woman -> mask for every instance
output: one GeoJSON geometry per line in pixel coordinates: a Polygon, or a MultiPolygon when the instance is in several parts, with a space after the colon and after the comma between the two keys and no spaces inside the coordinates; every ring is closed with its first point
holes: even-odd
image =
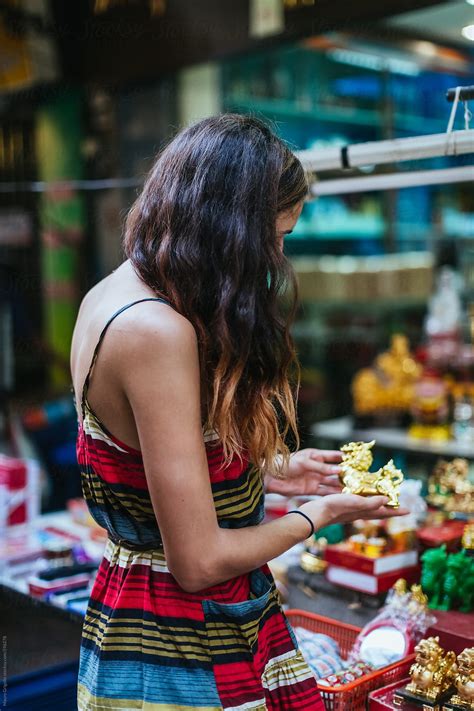
{"type": "Polygon", "coordinates": [[[102,709],[323,709],[317,687],[283,611],[267,562],[309,536],[312,526],[391,515],[384,497],[366,498],[337,494],[340,453],[305,449],[290,456],[286,440],[291,433],[298,443],[294,398],[295,354],[289,331],[294,311],[294,275],[282,252],[284,234],[293,230],[309,188],[300,162],[261,121],[232,113],[204,119],[180,132],[160,153],[126,221],[123,264],[89,291],[81,305],[73,335],[71,365],[76,403],[80,403],[77,449],[84,495],[94,519],[108,531],[109,538],[90,598],[83,629],[78,686],[79,711],[102,709]],[[264,491],[323,495],[281,518],[264,524],[264,491]]]}

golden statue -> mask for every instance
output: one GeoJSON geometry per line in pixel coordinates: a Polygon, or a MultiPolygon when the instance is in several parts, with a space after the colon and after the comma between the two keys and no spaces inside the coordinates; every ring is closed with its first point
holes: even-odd
{"type": "Polygon", "coordinates": [[[369,468],[373,462],[373,458],[371,450],[375,443],[375,439],[370,442],[351,442],[341,447],[343,455],[340,478],[344,486],[343,493],[350,493],[364,496],[383,495],[389,498],[387,506],[394,508],[399,508],[399,488],[404,476],[401,470],[397,469],[392,460],[375,472],[370,472],[369,468]]]}
{"type": "Polygon", "coordinates": [[[408,340],[403,334],[396,334],[392,336],[390,349],[377,357],[373,367],[360,370],[355,376],[352,383],[352,390],[355,411],[359,415],[366,415],[390,411],[403,412],[408,412],[414,395],[413,387],[421,374],[422,368],[415,360],[411,354],[408,340]]]}
{"type": "Polygon", "coordinates": [[[411,587],[411,600],[409,604],[409,609],[411,605],[414,611],[418,607],[426,609],[428,605],[428,596],[424,593],[420,584],[413,584],[411,587]]]}
{"type": "Polygon", "coordinates": [[[454,706],[458,706],[472,711],[474,708],[474,648],[465,648],[457,658],[457,673],[454,682],[457,693],[449,699],[449,707],[454,706]]]}
{"type": "Polygon", "coordinates": [[[455,495],[456,493],[461,495],[470,489],[469,476],[469,464],[467,459],[460,458],[456,458],[450,461],[439,460],[436,465],[428,481],[428,491],[427,502],[435,506],[444,508],[455,495]]]}
{"type": "Polygon", "coordinates": [[[456,674],[456,654],[451,651],[445,652],[439,644],[439,637],[430,637],[420,641],[415,648],[416,657],[415,662],[411,667],[409,673],[412,681],[405,687],[405,691],[435,703],[453,685],[456,674]]]}
{"type": "Polygon", "coordinates": [[[399,578],[394,584],[393,587],[392,585],[394,591],[398,596],[402,596],[408,593],[407,585],[407,581],[403,578],[399,578]]]}
{"type": "Polygon", "coordinates": [[[474,483],[471,482],[469,476],[469,464],[468,460],[461,458],[456,458],[451,461],[439,460],[428,482],[428,494],[427,499],[428,503],[441,508],[448,513],[455,512],[470,514],[474,513],[474,483]]]}
{"type": "Polygon", "coordinates": [[[463,532],[462,541],[462,547],[467,550],[471,550],[474,549],[474,523],[468,523],[464,528],[463,532]]]}

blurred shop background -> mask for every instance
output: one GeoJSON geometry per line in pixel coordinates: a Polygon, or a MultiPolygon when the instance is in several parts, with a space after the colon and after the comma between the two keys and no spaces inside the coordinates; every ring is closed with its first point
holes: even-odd
{"type": "MultiPolygon", "coordinates": [[[[267,120],[295,151],[445,132],[451,107],[446,100],[447,88],[473,83],[473,42],[474,4],[465,0],[446,2],[361,2],[350,12],[346,3],[303,0],[253,0],[227,4],[209,0],[189,4],[181,0],[96,0],[65,3],[60,0],[2,0],[0,7],[0,334],[0,437],[5,451],[29,445],[42,463],[42,511],[62,508],[69,497],[80,495],[74,448],[76,421],[70,392],[69,343],[81,295],[122,261],[120,242],[124,217],[157,151],[180,127],[200,117],[224,111],[248,112],[267,120]]],[[[439,375],[471,386],[457,392],[463,403],[472,405],[474,364],[470,305],[474,291],[474,195],[471,184],[463,183],[320,197],[307,203],[295,231],[286,239],[286,250],[300,275],[301,305],[294,331],[302,366],[300,417],[303,442],[310,443],[313,424],[345,418],[354,412],[351,384],[356,372],[369,367],[397,333],[409,338],[408,347],[439,375]],[[440,324],[431,318],[431,330],[455,332],[458,345],[427,353],[429,304],[435,293],[452,313],[440,324]]],[[[468,164],[470,156],[423,161],[424,167],[437,168],[468,164]]],[[[455,128],[463,128],[463,110],[458,110],[455,128]]],[[[446,394],[452,418],[455,391],[446,394]]],[[[473,443],[474,421],[466,428],[473,443]]]]}
{"type": "MultiPolygon", "coordinates": [[[[0,0],[0,513],[0,532],[59,511],[62,519],[45,519],[40,539],[22,549],[0,544],[0,569],[13,561],[20,565],[17,580],[9,585],[38,599],[52,592],[45,582],[24,582],[20,568],[29,572],[41,549],[62,565],[72,561],[71,546],[81,543],[80,524],[89,523],[92,539],[73,558],[87,566],[94,557],[91,546],[104,540],[84,510],[75,451],[77,420],[71,390],[68,349],[81,296],[122,261],[121,240],[124,219],[158,150],[183,126],[202,117],[226,111],[249,113],[265,120],[297,152],[446,132],[452,106],[446,99],[447,89],[474,84],[474,0],[358,0],[357,4],[336,0],[91,0],[0,0]]],[[[421,480],[425,494],[438,457],[474,459],[474,195],[472,181],[328,195],[307,202],[294,232],[287,236],[285,250],[298,272],[301,303],[293,329],[302,368],[299,415],[303,445],[335,447],[352,439],[377,439],[376,463],[390,451],[397,465],[421,480]]],[[[39,667],[50,613],[43,607],[21,618],[26,635],[34,622],[38,635],[26,658],[19,634],[10,636],[9,674],[39,667]]],[[[76,658],[79,628],[65,618],[63,630],[54,632],[57,659],[76,658]]],[[[400,172],[472,165],[472,155],[444,156],[402,164],[400,172]]],[[[394,165],[332,171],[330,178],[393,172],[394,165]]],[[[466,485],[453,509],[474,513],[474,485],[466,485]]],[[[463,130],[470,122],[469,103],[459,102],[453,130],[463,130]]],[[[56,603],[83,614],[85,601],[81,579],[76,599],[56,603]]]]}

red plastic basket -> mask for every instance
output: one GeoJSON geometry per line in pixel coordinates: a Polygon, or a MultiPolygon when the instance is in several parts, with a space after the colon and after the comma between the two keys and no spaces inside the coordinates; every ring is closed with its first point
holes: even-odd
{"type": "MultiPolygon", "coordinates": [[[[366,711],[368,694],[372,691],[402,679],[408,675],[408,671],[415,658],[414,653],[393,664],[375,671],[347,684],[330,687],[318,685],[319,690],[327,711],[366,711]]],[[[293,627],[301,626],[314,632],[326,634],[336,640],[340,647],[342,659],[346,659],[361,629],[355,626],[299,609],[284,610],[288,620],[293,627]]]]}

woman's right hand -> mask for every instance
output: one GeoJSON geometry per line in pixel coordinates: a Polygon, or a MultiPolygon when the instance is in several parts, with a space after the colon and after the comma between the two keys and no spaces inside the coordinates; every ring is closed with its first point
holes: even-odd
{"type": "Polygon", "coordinates": [[[357,494],[332,494],[304,503],[298,508],[312,519],[315,529],[337,523],[349,523],[359,519],[382,519],[397,516],[402,516],[409,513],[408,509],[387,507],[388,497],[380,495],[365,497],[357,494]]]}

